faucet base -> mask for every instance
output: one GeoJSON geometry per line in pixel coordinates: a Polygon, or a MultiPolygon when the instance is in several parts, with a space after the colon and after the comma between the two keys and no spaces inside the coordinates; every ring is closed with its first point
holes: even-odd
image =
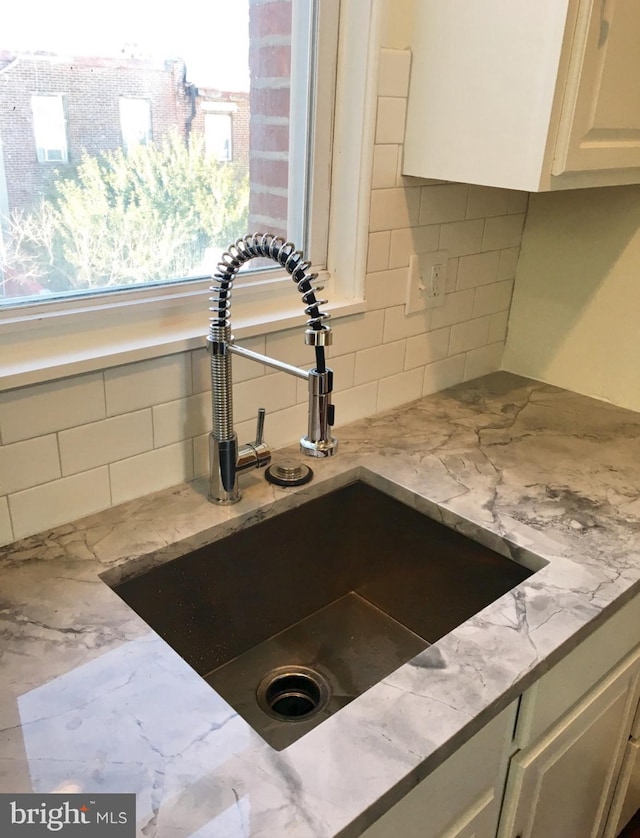
{"type": "Polygon", "coordinates": [[[307,456],[318,458],[324,458],[332,456],[337,451],[338,443],[335,438],[331,437],[327,440],[323,440],[315,441],[311,440],[307,437],[303,437],[300,441],[300,451],[307,456]]]}

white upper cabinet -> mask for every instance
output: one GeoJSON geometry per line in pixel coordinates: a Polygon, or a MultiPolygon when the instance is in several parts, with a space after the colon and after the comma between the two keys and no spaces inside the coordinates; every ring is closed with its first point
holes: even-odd
{"type": "Polygon", "coordinates": [[[404,152],[403,174],[531,191],[542,191],[640,182],[640,0],[438,0],[419,0],[415,5],[412,67],[404,152]]]}

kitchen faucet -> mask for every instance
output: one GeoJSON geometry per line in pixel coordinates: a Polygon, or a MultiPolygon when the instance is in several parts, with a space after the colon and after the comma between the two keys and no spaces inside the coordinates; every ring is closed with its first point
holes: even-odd
{"type": "Polygon", "coordinates": [[[239,239],[222,255],[213,278],[216,283],[210,287],[210,322],[207,345],[211,363],[212,405],[212,431],[209,436],[210,474],[209,501],[220,504],[231,504],[240,500],[238,474],[246,470],[266,467],[271,461],[271,450],[263,438],[265,409],[259,408],[255,441],[239,447],[233,425],[231,356],[235,354],[306,380],[309,391],[307,435],[300,440],[300,450],[310,457],[328,457],[335,453],[338,443],[329,430],[334,422],[334,410],[331,399],[333,373],[325,364],[325,347],[331,343],[331,329],[324,321],[330,316],[318,309],[328,301],[316,299],[316,292],[322,289],[312,286],[318,275],[310,272],[311,264],[292,243],[271,234],[256,233],[239,239]],[[291,276],[301,294],[308,320],[305,332],[305,344],[315,347],[316,365],[307,371],[237,345],[231,332],[230,313],[231,294],[234,279],[241,266],[252,258],[268,258],[280,264],[291,276]]]}

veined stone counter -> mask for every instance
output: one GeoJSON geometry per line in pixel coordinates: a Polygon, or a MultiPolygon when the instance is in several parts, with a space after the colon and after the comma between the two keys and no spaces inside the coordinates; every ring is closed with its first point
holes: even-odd
{"type": "Polygon", "coordinates": [[[356,836],[382,813],[640,589],[640,415],[507,373],[497,373],[339,429],[339,455],[314,465],[315,480],[295,490],[269,486],[258,471],[241,476],[244,498],[232,508],[208,504],[204,480],[165,491],[16,543],[0,551],[2,678],[0,688],[0,792],[88,791],[137,793],[138,835],[172,838],[191,836],[356,836]],[[272,748],[100,579],[101,573],[113,581],[187,552],[359,478],[526,565],[547,565],[280,753],[272,748]]]}

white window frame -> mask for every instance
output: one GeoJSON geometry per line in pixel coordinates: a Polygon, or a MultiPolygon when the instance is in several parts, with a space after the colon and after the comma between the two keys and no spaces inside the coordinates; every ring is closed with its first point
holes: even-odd
{"type": "MultiPolygon", "coordinates": [[[[336,50],[336,24],[339,16],[337,83],[318,77],[315,95],[315,120],[320,129],[316,138],[312,188],[309,193],[309,239],[303,243],[290,236],[316,265],[319,253],[323,255],[319,272],[330,304],[324,307],[334,318],[364,311],[364,288],[375,117],[381,0],[321,0],[318,51],[336,50]]],[[[21,306],[0,310],[0,391],[31,384],[202,347],[208,326],[207,280],[195,280],[186,285],[159,286],[100,294],[66,301],[21,306]]],[[[233,304],[233,331],[237,338],[266,334],[305,324],[300,299],[286,272],[272,272],[260,282],[235,283],[233,304]]],[[[301,15],[311,5],[307,0],[294,0],[294,14],[301,15]]]]}
{"type": "Polygon", "coordinates": [[[31,97],[31,103],[33,122],[33,131],[38,163],[51,163],[64,164],[68,162],[68,144],[64,102],[63,94],[46,94],[34,93],[31,97]],[[49,129],[43,130],[41,122],[42,116],[39,112],[38,104],[44,100],[56,101],[57,105],[58,129],[60,144],[58,145],[42,142],[44,134],[49,133],[49,129]],[[60,156],[49,156],[52,151],[60,152],[60,156]]]}
{"type": "Polygon", "coordinates": [[[119,112],[120,126],[123,146],[126,152],[138,145],[149,142],[152,138],[151,103],[149,99],[143,97],[127,96],[119,96],[119,112]],[[135,103],[137,106],[141,104],[145,106],[144,116],[146,125],[143,140],[137,139],[132,142],[129,141],[131,137],[132,132],[127,129],[131,126],[126,124],[129,120],[130,116],[128,112],[130,104],[135,103]]]}
{"type": "Polygon", "coordinates": [[[218,110],[212,110],[204,113],[204,134],[205,150],[206,154],[220,162],[232,162],[234,153],[233,142],[233,118],[231,113],[218,110]],[[221,155],[210,146],[211,135],[208,127],[211,123],[212,118],[219,120],[225,119],[225,126],[228,126],[228,148],[226,154],[221,155]]]}

